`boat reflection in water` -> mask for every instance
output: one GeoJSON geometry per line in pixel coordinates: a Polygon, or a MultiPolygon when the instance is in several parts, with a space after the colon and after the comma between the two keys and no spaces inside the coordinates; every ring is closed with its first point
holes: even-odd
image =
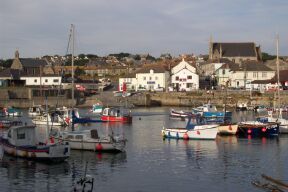
{"type": "Polygon", "coordinates": [[[4,172],[0,175],[1,179],[0,184],[2,186],[1,191],[28,191],[32,190],[39,191],[50,191],[48,190],[54,191],[60,187],[67,188],[71,186],[70,182],[62,183],[58,181],[66,178],[71,174],[70,164],[66,161],[56,164],[44,164],[39,162],[31,161],[26,159],[13,157],[6,155],[4,155],[3,159],[0,163],[0,170],[6,170],[4,174],[4,172]],[[30,190],[27,190],[28,185],[30,190]],[[61,179],[54,179],[59,178],[61,179]]]}

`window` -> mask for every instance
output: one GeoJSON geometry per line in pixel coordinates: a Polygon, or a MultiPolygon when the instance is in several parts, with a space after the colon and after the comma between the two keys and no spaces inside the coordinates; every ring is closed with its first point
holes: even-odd
{"type": "Polygon", "coordinates": [[[178,80],[179,80],[179,76],[176,76],[175,79],[178,80]]]}
{"type": "Polygon", "coordinates": [[[37,79],[34,79],[34,83],[37,83],[37,79]]]}
{"type": "Polygon", "coordinates": [[[48,81],[48,79],[45,79],[46,84],[48,81]]]}
{"type": "Polygon", "coordinates": [[[222,75],[225,75],[225,69],[222,69],[222,75]]]}
{"type": "Polygon", "coordinates": [[[258,76],[258,72],[253,72],[253,78],[257,78],[258,76]]]}
{"type": "Polygon", "coordinates": [[[187,79],[192,79],[192,78],[191,74],[190,76],[187,76],[187,79]]]}
{"type": "Polygon", "coordinates": [[[83,135],[76,135],[75,138],[76,139],[82,140],[83,139],[83,135]]]}
{"type": "Polygon", "coordinates": [[[267,77],[267,72],[262,72],[262,77],[265,78],[267,77]]]}
{"type": "Polygon", "coordinates": [[[152,80],[152,77],[150,75],[149,80],[152,80]]]}
{"type": "Polygon", "coordinates": [[[54,84],[55,83],[59,82],[59,79],[53,79],[54,84]]]}
{"type": "Polygon", "coordinates": [[[25,139],[25,134],[24,130],[17,130],[17,139],[25,139]]]}
{"type": "Polygon", "coordinates": [[[143,80],[146,80],[146,77],[144,75],[143,80]]]}

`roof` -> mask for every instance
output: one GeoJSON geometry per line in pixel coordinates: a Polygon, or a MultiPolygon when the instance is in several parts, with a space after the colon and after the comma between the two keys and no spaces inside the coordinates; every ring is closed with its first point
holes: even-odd
{"type": "MultiPolygon", "coordinates": [[[[275,75],[272,79],[266,80],[256,80],[251,82],[251,83],[258,84],[263,84],[272,83],[276,83],[277,81],[277,74],[275,74],[275,75]]],[[[283,70],[279,71],[279,82],[284,82],[288,81],[288,70],[283,70]]]]}
{"type": "MultiPolygon", "coordinates": [[[[264,64],[270,68],[276,71],[277,69],[276,60],[277,60],[276,58],[272,60],[267,60],[264,64]]],[[[281,59],[279,59],[279,70],[287,70],[288,68],[288,63],[284,61],[281,59]]]]}
{"type": "Polygon", "coordinates": [[[9,78],[7,77],[11,78],[12,77],[14,79],[19,79],[22,73],[23,73],[22,71],[17,69],[12,69],[8,68],[6,69],[5,69],[1,71],[0,72],[0,77],[5,77],[9,78]]]}
{"type": "Polygon", "coordinates": [[[40,59],[24,58],[21,58],[20,61],[21,63],[24,68],[33,67],[38,67],[42,66],[43,67],[47,65],[48,63],[47,64],[46,60],[40,59]]]}
{"type": "Polygon", "coordinates": [[[249,57],[253,57],[257,56],[256,50],[255,49],[255,45],[253,42],[239,43],[223,43],[215,42],[217,43],[213,43],[213,53],[214,51],[214,50],[218,50],[218,52],[220,52],[220,48],[221,46],[222,53],[222,57],[235,57],[242,56],[249,57]]]}
{"type": "Polygon", "coordinates": [[[165,67],[161,65],[149,65],[145,66],[137,71],[134,72],[137,73],[150,73],[150,70],[153,70],[155,74],[156,73],[165,73],[167,71],[165,67]]]}
{"type": "Polygon", "coordinates": [[[124,76],[122,77],[125,78],[136,78],[136,73],[129,73],[124,76]]]}
{"type": "Polygon", "coordinates": [[[274,71],[274,70],[268,67],[261,62],[253,61],[246,61],[239,65],[235,64],[229,64],[229,69],[230,67],[231,71],[274,71]]]}

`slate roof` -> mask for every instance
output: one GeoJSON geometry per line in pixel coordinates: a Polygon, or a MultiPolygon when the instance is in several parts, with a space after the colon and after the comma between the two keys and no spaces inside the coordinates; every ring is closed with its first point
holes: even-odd
{"type": "Polygon", "coordinates": [[[220,46],[221,44],[222,53],[222,57],[236,57],[240,56],[249,57],[256,57],[257,55],[255,48],[255,44],[253,42],[241,43],[219,43],[215,42],[217,43],[213,43],[213,52],[217,49],[220,54],[220,46]]]}
{"type": "Polygon", "coordinates": [[[246,61],[239,65],[235,64],[229,64],[229,69],[230,67],[231,71],[274,71],[274,70],[268,67],[261,62],[253,61],[246,61]]]}
{"type": "Polygon", "coordinates": [[[150,73],[151,68],[153,71],[154,69],[154,73],[165,73],[163,72],[167,71],[165,67],[161,65],[146,65],[148,66],[143,66],[143,68],[142,68],[137,71],[134,72],[137,73],[150,73]]]}
{"type": "Polygon", "coordinates": [[[17,69],[12,69],[9,68],[5,69],[1,71],[0,72],[0,77],[5,77],[9,78],[12,77],[14,79],[20,79],[20,75],[21,76],[23,72],[22,71],[17,69]]]}
{"type": "Polygon", "coordinates": [[[38,67],[43,66],[43,67],[49,64],[45,61],[47,60],[39,59],[25,58],[21,58],[20,61],[23,67],[25,68],[34,67],[38,67]]]}
{"type": "MultiPolygon", "coordinates": [[[[274,60],[267,60],[264,64],[274,70],[277,70],[276,59],[272,59],[274,60]]],[[[279,70],[287,70],[288,68],[288,63],[284,61],[281,59],[279,59],[279,70]]]]}

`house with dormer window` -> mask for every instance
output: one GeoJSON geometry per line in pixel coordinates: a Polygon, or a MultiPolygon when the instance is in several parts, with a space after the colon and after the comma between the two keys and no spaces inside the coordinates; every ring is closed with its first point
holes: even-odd
{"type": "Polygon", "coordinates": [[[199,76],[200,75],[196,74],[196,68],[184,60],[184,57],[181,62],[177,65],[171,69],[171,83],[174,90],[181,91],[190,91],[199,89],[199,76]]]}

